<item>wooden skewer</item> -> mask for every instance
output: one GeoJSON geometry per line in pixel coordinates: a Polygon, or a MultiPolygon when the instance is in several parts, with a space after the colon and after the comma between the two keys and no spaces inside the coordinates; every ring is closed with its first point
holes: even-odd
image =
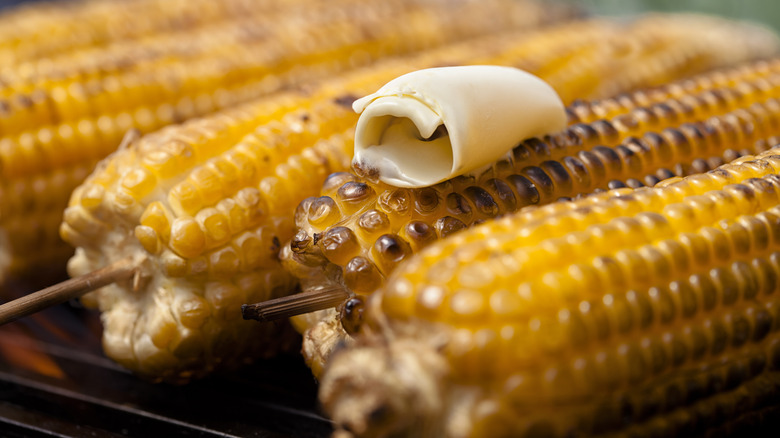
{"type": "Polygon", "coordinates": [[[44,289],[0,305],[0,326],[44,309],[67,301],[114,282],[133,277],[137,272],[137,264],[130,258],[126,258],[100,269],[84,275],[70,279],[44,289]]]}
{"type": "Polygon", "coordinates": [[[334,287],[332,288],[320,289],[296,294],[278,298],[254,304],[248,304],[242,305],[242,314],[244,319],[254,319],[260,321],[273,321],[293,316],[325,309],[336,307],[349,297],[349,293],[342,287],[334,287]]]}
{"type": "MultiPolygon", "coordinates": [[[[118,261],[106,267],[81,276],[54,285],[9,302],[0,305],[0,326],[55,305],[71,300],[108,284],[135,276],[133,287],[137,289],[141,277],[136,275],[138,266],[129,258],[118,261]]],[[[140,130],[132,128],[125,133],[118,149],[126,149],[141,137],[140,130]]]]}

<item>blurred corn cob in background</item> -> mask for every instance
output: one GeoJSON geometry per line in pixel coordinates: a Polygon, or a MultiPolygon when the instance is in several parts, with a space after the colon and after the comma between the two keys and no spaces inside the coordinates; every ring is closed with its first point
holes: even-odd
{"type": "Polygon", "coordinates": [[[706,431],[738,433],[739,427],[753,426],[777,416],[780,397],[780,181],[780,150],[774,149],[755,158],[748,156],[709,172],[667,182],[654,188],[620,189],[570,203],[549,205],[525,214],[515,214],[474,227],[431,245],[397,268],[385,286],[368,299],[366,318],[355,348],[335,354],[321,382],[321,399],[344,436],[534,436],[609,435],[698,436],[706,431]]]}
{"type": "Polygon", "coordinates": [[[185,31],[215,25],[244,17],[267,14],[276,15],[287,10],[291,14],[298,14],[312,7],[320,7],[326,2],[321,0],[224,0],[216,2],[209,0],[72,0],[60,1],[35,2],[4,11],[0,17],[0,72],[5,72],[23,63],[88,48],[99,48],[117,42],[185,31]]]}
{"type": "Polygon", "coordinates": [[[651,185],[671,176],[705,171],[739,155],[763,151],[775,144],[780,132],[780,60],[771,60],[706,74],[668,85],[594,102],[579,101],[569,108],[571,124],[567,130],[550,136],[523,141],[508,156],[477,176],[458,177],[432,187],[417,189],[398,188],[349,173],[331,174],[318,197],[305,199],[298,207],[295,218],[297,230],[291,244],[284,247],[280,255],[286,268],[300,279],[304,291],[334,295],[333,303],[341,300],[340,308],[293,317],[296,326],[304,335],[303,353],[315,375],[319,375],[330,353],[359,327],[363,298],[381,286],[396,266],[428,244],[468,227],[527,206],[546,204],[564,198],[611,188],[651,185]]]}
{"type": "MultiPolygon", "coordinates": [[[[558,43],[548,43],[544,54],[530,57],[525,44],[538,44],[544,31],[528,33],[509,33],[443,48],[410,58],[389,60],[310,87],[305,91],[280,94],[148,135],[111,156],[73,194],[60,234],[78,249],[68,268],[72,275],[85,274],[130,256],[140,268],[135,280],[108,286],[84,298],[84,302],[101,307],[104,326],[104,346],[108,355],[136,372],[156,379],[183,380],[249,355],[270,354],[281,339],[277,327],[239,320],[239,304],[261,301],[292,292],[296,281],[279,265],[278,250],[293,235],[293,211],[300,200],[316,194],[328,173],[348,169],[356,115],[350,108],[353,99],[408,71],[437,65],[500,62],[537,64],[554,73],[568,66],[548,54],[573,55],[582,48],[558,37],[566,29],[608,49],[607,42],[616,35],[630,40],[628,27],[612,22],[599,20],[568,25],[551,31],[558,43]]],[[[717,57],[713,47],[701,46],[695,33],[681,40],[682,29],[658,31],[657,39],[667,32],[677,37],[668,41],[668,56],[684,64],[690,61],[674,50],[712,53],[694,68],[703,69],[773,52],[778,46],[773,38],[758,38],[750,29],[737,28],[725,21],[717,50],[724,58],[717,57]],[[747,50],[739,51],[723,49],[731,43],[747,50]]],[[[621,73],[613,69],[620,58],[614,58],[608,63],[572,71],[570,82],[591,81],[594,71],[599,70],[605,79],[621,73]]]]}
{"type": "Polygon", "coordinates": [[[28,271],[41,266],[60,266],[73,251],[56,236],[69,193],[91,172],[96,162],[115,149],[130,127],[146,132],[262,96],[279,89],[358,66],[390,55],[407,53],[482,34],[534,26],[571,17],[570,8],[542,6],[531,2],[507,0],[395,0],[384,2],[341,0],[326,2],[299,2],[271,13],[262,9],[226,22],[140,38],[39,59],[5,69],[0,77],[0,231],[6,235],[13,271],[28,271]]]}

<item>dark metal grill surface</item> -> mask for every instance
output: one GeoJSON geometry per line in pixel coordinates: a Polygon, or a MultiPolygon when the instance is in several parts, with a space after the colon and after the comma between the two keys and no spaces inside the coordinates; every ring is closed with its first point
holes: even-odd
{"type": "Polygon", "coordinates": [[[59,307],[0,328],[0,437],[277,437],[326,437],[332,432],[331,424],[316,411],[316,383],[300,357],[292,355],[253,364],[233,373],[216,376],[181,386],[150,383],[137,378],[102,355],[96,328],[99,324],[94,313],[65,307],[59,307]]]}

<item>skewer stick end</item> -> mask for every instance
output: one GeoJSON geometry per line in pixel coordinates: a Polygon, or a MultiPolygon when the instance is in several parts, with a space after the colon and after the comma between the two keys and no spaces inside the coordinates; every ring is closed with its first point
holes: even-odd
{"type": "Polygon", "coordinates": [[[73,278],[0,305],[0,325],[8,323],[55,305],[60,304],[117,281],[134,277],[140,276],[139,265],[133,258],[128,257],[105,267],[81,276],[73,278]]]}
{"type": "Polygon", "coordinates": [[[252,319],[265,322],[278,320],[302,314],[309,313],[338,306],[350,296],[349,292],[339,285],[331,287],[319,289],[282,297],[254,304],[245,304],[241,306],[243,319],[247,320],[252,319]]]}

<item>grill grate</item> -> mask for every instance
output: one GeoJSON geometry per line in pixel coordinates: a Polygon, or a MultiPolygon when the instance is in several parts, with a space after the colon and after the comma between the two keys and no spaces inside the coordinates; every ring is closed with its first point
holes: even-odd
{"type": "Polygon", "coordinates": [[[214,437],[324,437],[332,434],[332,426],[316,412],[316,386],[310,373],[299,357],[293,355],[260,362],[233,373],[213,377],[181,386],[146,383],[115,364],[100,353],[99,339],[92,328],[98,324],[94,314],[82,310],[59,307],[0,328],[0,437],[113,437],[117,436],[214,437]]]}

